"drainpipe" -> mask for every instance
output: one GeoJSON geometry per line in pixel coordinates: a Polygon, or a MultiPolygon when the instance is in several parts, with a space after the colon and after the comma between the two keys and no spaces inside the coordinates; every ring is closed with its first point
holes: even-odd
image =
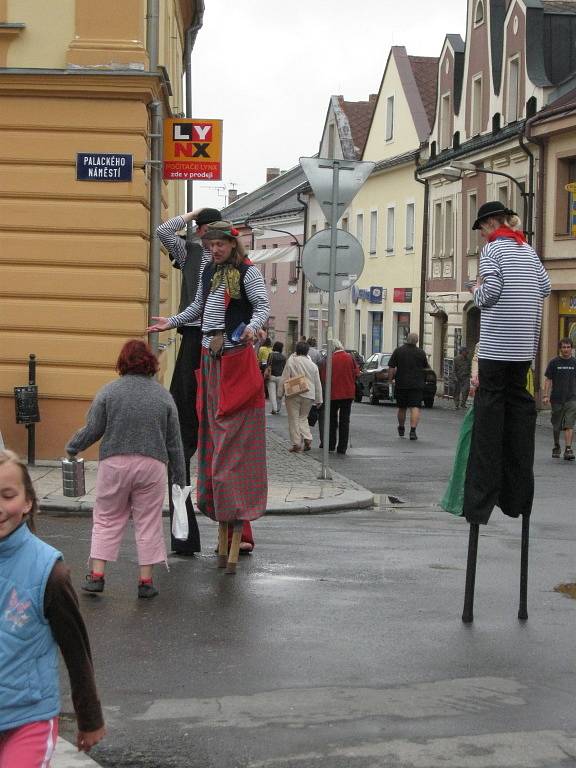
{"type": "MultiPolygon", "coordinates": [[[[204,3],[199,1],[197,4],[198,8],[195,22],[186,32],[184,55],[185,89],[186,89],[185,110],[185,114],[187,118],[191,119],[193,115],[192,98],[192,70],[191,57],[197,34],[203,24],[204,3]]],[[[193,211],[193,180],[186,180],[186,207],[188,212],[193,211]]],[[[187,238],[190,239],[194,226],[190,220],[187,226],[187,238]]]]}
{"type": "Polygon", "coordinates": [[[425,186],[424,195],[423,228],[422,241],[422,252],[420,282],[420,306],[419,329],[420,346],[424,349],[424,327],[425,305],[426,280],[427,264],[428,234],[428,226],[429,216],[428,212],[429,196],[429,185],[428,180],[419,178],[418,173],[418,166],[414,171],[414,179],[425,186]]]}
{"type": "Polygon", "coordinates": [[[308,224],[309,204],[301,199],[301,193],[297,192],[297,199],[303,208],[304,212],[302,247],[299,252],[300,256],[299,270],[301,281],[301,296],[300,319],[300,335],[304,335],[304,324],[306,305],[306,279],[302,269],[301,258],[303,249],[307,241],[307,230],[308,224]]]}
{"type": "MultiPolygon", "coordinates": [[[[162,182],[162,105],[160,101],[154,100],[148,104],[150,132],[150,205],[149,228],[149,271],[148,294],[148,322],[152,324],[152,317],[159,316],[160,290],[160,242],[156,233],[161,221],[162,182]]],[[[156,74],[158,70],[159,36],[159,0],[147,0],[146,33],[146,42],[149,59],[149,71],[156,74]]],[[[149,342],[154,353],[158,353],[158,333],[149,334],[149,342]]]]}

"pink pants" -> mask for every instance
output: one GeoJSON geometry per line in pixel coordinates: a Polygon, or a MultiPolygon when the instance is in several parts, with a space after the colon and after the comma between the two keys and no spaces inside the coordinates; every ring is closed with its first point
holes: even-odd
{"type": "Polygon", "coordinates": [[[96,486],[96,498],[93,514],[92,540],[90,558],[116,562],[125,529],[131,515],[134,525],[139,565],[150,565],[166,561],[167,556],[162,523],[162,511],[167,478],[165,464],[156,459],[140,455],[118,455],[102,460],[99,465],[96,486]]]}
{"type": "Polygon", "coordinates": [[[58,733],[58,716],[49,720],[34,722],[0,733],[0,768],[49,768],[51,758],[54,752],[58,733]]]}

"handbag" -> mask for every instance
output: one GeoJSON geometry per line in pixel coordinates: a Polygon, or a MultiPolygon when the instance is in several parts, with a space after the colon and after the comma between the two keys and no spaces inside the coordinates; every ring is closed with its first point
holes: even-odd
{"type": "Polygon", "coordinates": [[[187,540],[189,532],[188,516],[186,506],[186,500],[191,491],[191,486],[181,487],[173,483],[172,488],[173,514],[172,525],[172,534],[176,540],[187,540]]]}
{"type": "Polygon", "coordinates": [[[264,369],[263,373],[263,377],[265,381],[268,381],[271,377],[271,366],[269,365],[264,369]]]}
{"type": "Polygon", "coordinates": [[[286,379],[284,382],[284,390],[286,397],[287,397],[308,392],[309,388],[306,376],[302,375],[286,379]]]}

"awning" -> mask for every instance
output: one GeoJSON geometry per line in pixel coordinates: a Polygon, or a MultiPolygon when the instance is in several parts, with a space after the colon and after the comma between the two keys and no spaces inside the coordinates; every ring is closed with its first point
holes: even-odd
{"type": "Polygon", "coordinates": [[[297,262],[298,258],[298,248],[293,245],[290,246],[274,248],[265,248],[250,250],[246,253],[248,257],[254,264],[279,263],[297,262]]]}

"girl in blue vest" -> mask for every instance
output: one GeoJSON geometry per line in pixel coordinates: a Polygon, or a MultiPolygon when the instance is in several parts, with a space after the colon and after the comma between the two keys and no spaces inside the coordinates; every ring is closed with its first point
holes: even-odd
{"type": "Polygon", "coordinates": [[[33,533],[37,499],[27,468],[13,452],[2,450],[0,454],[0,768],[47,768],[56,744],[60,706],[58,663],[58,646],[62,652],[70,677],[73,702],[78,724],[77,748],[87,753],[105,734],[101,708],[96,689],[87,632],[78,607],[78,601],[60,552],[37,538],[33,533]]]}

